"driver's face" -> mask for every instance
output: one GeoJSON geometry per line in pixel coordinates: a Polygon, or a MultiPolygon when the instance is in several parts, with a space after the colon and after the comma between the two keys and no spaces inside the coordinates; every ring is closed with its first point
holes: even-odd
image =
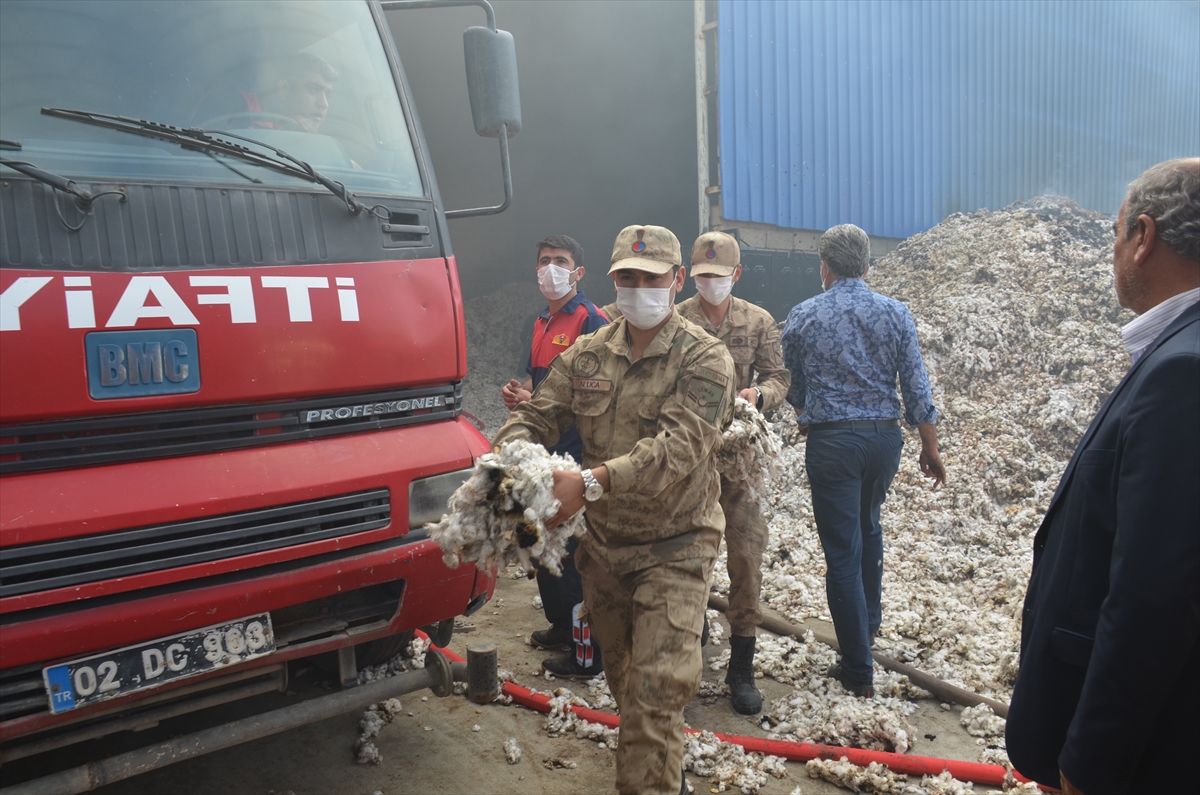
{"type": "Polygon", "coordinates": [[[300,79],[280,85],[280,94],[286,108],[285,114],[295,119],[306,132],[317,133],[327,114],[329,106],[329,98],[333,90],[333,84],[316,72],[310,72],[300,79]]]}

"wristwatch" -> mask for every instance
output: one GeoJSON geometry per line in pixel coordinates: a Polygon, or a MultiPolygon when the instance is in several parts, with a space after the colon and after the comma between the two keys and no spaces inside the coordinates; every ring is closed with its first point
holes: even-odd
{"type": "Polygon", "coordinates": [[[763,397],[761,389],[756,386],[751,388],[754,388],[757,394],[755,405],[756,408],[761,409],[763,405],[763,397]]]}
{"type": "Polygon", "coordinates": [[[585,485],[584,496],[588,502],[596,502],[604,493],[604,488],[595,477],[590,469],[581,471],[582,477],[585,485]]]}

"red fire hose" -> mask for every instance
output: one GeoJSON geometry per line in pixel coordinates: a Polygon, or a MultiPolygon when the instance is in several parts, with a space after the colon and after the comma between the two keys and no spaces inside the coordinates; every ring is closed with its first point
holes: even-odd
{"type": "MultiPolygon", "coordinates": [[[[839,760],[844,757],[855,765],[866,766],[874,762],[886,765],[894,772],[912,775],[938,775],[948,770],[955,779],[997,787],[1002,786],[1007,773],[1006,768],[998,765],[818,744],[766,739],[754,737],[713,733],[722,741],[741,746],[746,751],[778,756],[791,761],[805,762],[811,759],[839,760]]],[[[502,692],[518,704],[543,713],[550,713],[550,697],[509,682],[503,682],[502,692]]],[[[584,720],[613,728],[619,728],[619,716],[583,707],[567,706],[569,710],[584,720]]],[[[448,649],[438,649],[453,661],[463,663],[463,659],[448,649]]],[[[1020,781],[1030,781],[1015,771],[1014,776],[1020,781]]],[[[1046,791],[1055,793],[1059,790],[1042,787],[1046,791]]],[[[689,729],[690,734],[699,730],[689,729]]]]}

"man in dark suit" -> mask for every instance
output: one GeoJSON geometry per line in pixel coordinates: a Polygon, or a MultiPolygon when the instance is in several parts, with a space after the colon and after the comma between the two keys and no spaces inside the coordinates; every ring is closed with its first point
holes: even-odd
{"type": "Polygon", "coordinates": [[[1065,471],[1035,539],[1033,569],[1023,612],[1021,663],[1007,722],[1007,750],[1020,773],[1069,793],[1194,792],[1191,761],[1200,745],[1197,694],[1200,683],[1200,272],[1200,158],[1164,162],[1146,171],[1132,184],[1114,227],[1114,281],[1119,302],[1140,316],[1121,331],[1132,362],[1130,370],[1092,422],[1065,471]]]}

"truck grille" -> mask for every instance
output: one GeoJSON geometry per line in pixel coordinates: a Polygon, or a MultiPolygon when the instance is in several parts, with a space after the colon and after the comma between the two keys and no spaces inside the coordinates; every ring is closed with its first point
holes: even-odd
{"type": "Polygon", "coordinates": [[[111,532],[98,535],[8,547],[0,561],[0,598],[183,566],[360,533],[388,526],[391,520],[390,496],[387,488],[208,518],[111,532]]]}
{"type": "Polygon", "coordinates": [[[42,666],[38,663],[0,671],[0,720],[6,720],[12,717],[31,713],[48,711],[47,698],[42,678],[42,666]]]}
{"type": "Polygon", "coordinates": [[[461,383],[432,387],[274,403],[91,418],[14,426],[0,426],[0,474],[115,463],[234,449],[389,428],[448,419],[461,412],[461,383]]]}

